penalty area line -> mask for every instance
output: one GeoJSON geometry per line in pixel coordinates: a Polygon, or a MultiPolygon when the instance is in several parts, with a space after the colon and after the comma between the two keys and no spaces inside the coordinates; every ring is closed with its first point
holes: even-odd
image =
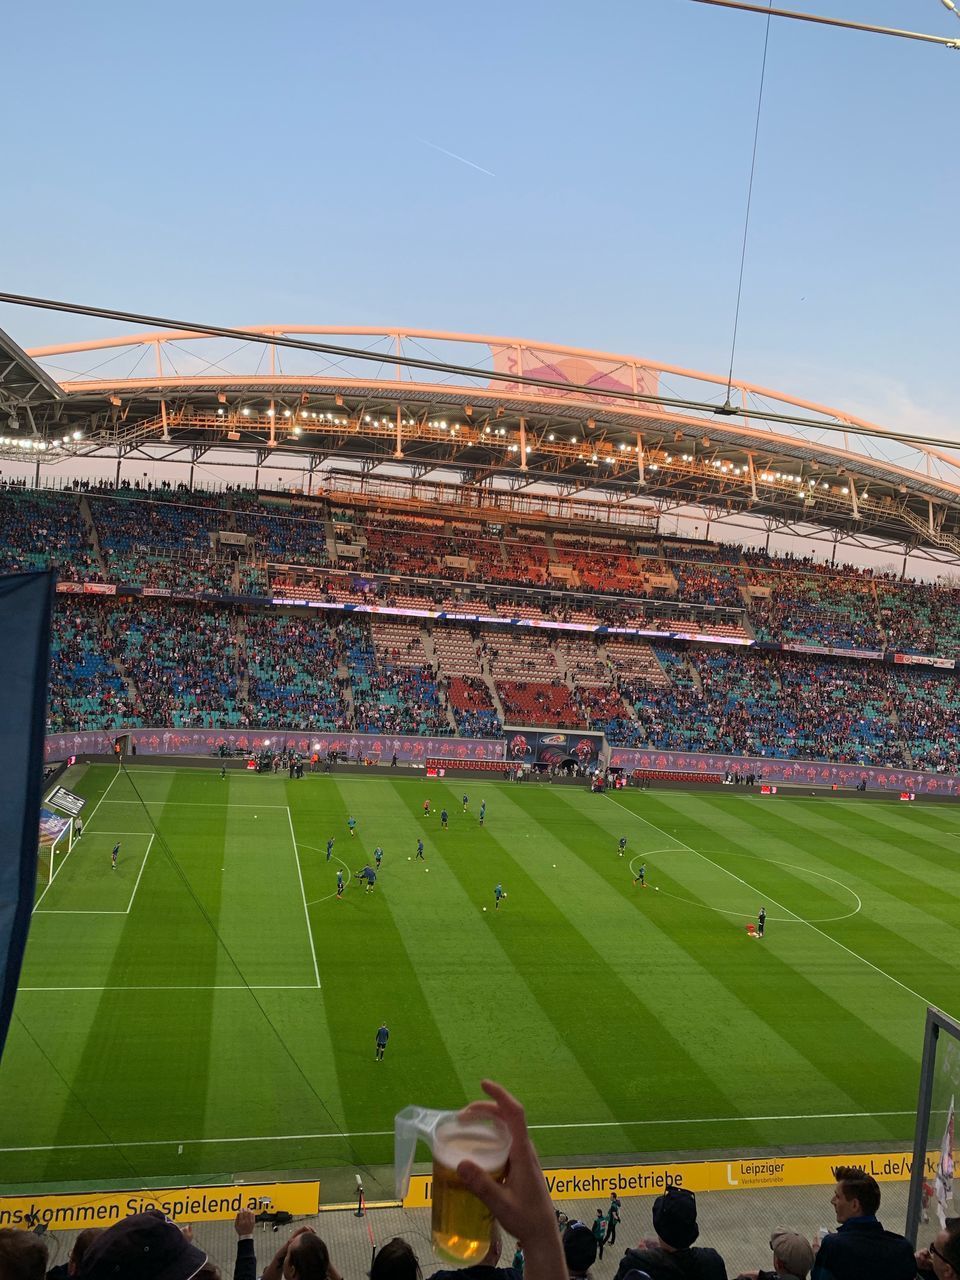
{"type": "MultiPolygon", "coordinates": [[[[844,1113],[818,1113],[790,1115],[706,1117],[617,1121],[548,1123],[528,1125],[531,1131],[582,1129],[600,1129],[679,1125],[711,1125],[715,1124],[902,1117],[916,1115],[915,1108],[905,1110],[844,1113]]],[[[175,1145],[210,1145],[300,1141],[393,1136],[395,1130],[287,1134],[240,1137],[126,1141],[85,1144],[59,1144],[11,1147],[0,1147],[0,1153],[21,1153],[51,1151],[159,1147],[175,1145]]]]}

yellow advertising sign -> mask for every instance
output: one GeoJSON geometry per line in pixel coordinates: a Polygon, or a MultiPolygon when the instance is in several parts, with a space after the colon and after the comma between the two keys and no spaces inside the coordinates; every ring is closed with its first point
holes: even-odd
{"type": "Polygon", "coordinates": [[[0,1227],[24,1228],[34,1215],[51,1230],[79,1229],[90,1226],[108,1226],[131,1214],[158,1209],[177,1222],[232,1220],[242,1208],[256,1212],[285,1210],[295,1216],[316,1214],[319,1208],[320,1182],[314,1181],[277,1184],[253,1184],[101,1193],[0,1197],[0,1227]]]}
{"type": "MultiPolygon", "coordinates": [[[[833,1170],[840,1165],[851,1165],[862,1169],[881,1182],[908,1181],[911,1175],[912,1153],[765,1158],[702,1162],[665,1162],[661,1164],[545,1170],[544,1176],[551,1198],[558,1200],[607,1196],[615,1190],[619,1196],[658,1195],[670,1185],[682,1186],[694,1192],[830,1185],[835,1181],[833,1170]]],[[[424,1207],[431,1205],[432,1181],[431,1176],[414,1176],[403,1202],[403,1208],[424,1207]]],[[[927,1158],[927,1172],[931,1177],[935,1172],[938,1152],[930,1152],[927,1158]]]]}

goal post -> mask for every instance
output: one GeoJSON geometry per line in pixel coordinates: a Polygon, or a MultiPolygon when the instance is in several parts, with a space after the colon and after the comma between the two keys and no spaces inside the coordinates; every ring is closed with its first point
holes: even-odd
{"type": "Polygon", "coordinates": [[[40,815],[37,872],[38,889],[43,889],[49,886],[64,859],[71,850],[74,842],[74,825],[75,819],[71,816],[55,813],[50,809],[42,808],[40,815]]]}

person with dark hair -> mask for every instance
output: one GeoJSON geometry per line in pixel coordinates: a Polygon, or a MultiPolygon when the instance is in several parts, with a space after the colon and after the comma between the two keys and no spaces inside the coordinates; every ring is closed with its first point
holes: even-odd
{"type": "Polygon", "coordinates": [[[621,1219],[620,1211],[622,1206],[622,1202],[615,1191],[611,1191],[610,1200],[607,1216],[607,1230],[604,1245],[614,1244],[616,1240],[616,1231],[621,1219]]]}
{"type": "Polygon", "coordinates": [[[836,1186],[831,1200],[839,1226],[837,1231],[826,1235],[819,1247],[810,1280],[915,1280],[916,1266],[913,1249],[903,1235],[884,1230],[876,1216],[881,1200],[880,1187],[873,1177],[855,1166],[839,1166],[834,1171],[836,1186]]]}
{"type": "Polygon", "coordinates": [[[422,1274],[418,1258],[411,1245],[401,1238],[395,1237],[382,1246],[375,1255],[369,1274],[370,1280],[422,1280],[422,1274]]]}
{"type": "Polygon", "coordinates": [[[598,1243],[590,1227],[578,1220],[568,1224],[563,1233],[563,1247],[569,1280],[586,1280],[590,1268],[597,1259],[598,1243]]]}
{"type": "Polygon", "coordinates": [[[101,1233],[103,1228],[92,1227],[79,1232],[75,1240],[67,1262],[51,1268],[47,1273],[47,1280],[56,1280],[77,1275],[83,1258],[93,1242],[101,1233]]]}
{"type": "Polygon", "coordinates": [[[11,1228],[0,1228],[0,1275],[5,1280],[43,1280],[45,1274],[47,1258],[47,1250],[41,1239],[32,1232],[16,1230],[11,1228]]]}
{"type": "Polygon", "coordinates": [[[633,1273],[631,1280],[636,1280],[637,1273],[645,1273],[653,1280],[727,1280],[726,1268],[720,1255],[712,1248],[693,1248],[699,1234],[695,1196],[688,1190],[672,1185],[654,1203],[652,1216],[656,1239],[642,1241],[638,1248],[626,1251],[616,1274],[616,1280],[625,1280],[633,1273]]]}
{"type": "Polygon", "coordinates": [[[597,1255],[599,1260],[602,1260],[604,1244],[606,1238],[607,1228],[607,1223],[602,1208],[598,1208],[594,1219],[591,1225],[592,1232],[597,1244],[597,1255]]]}
{"type": "Polygon", "coordinates": [[[945,1229],[939,1233],[926,1249],[920,1250],[916,1256],[917,1273],[920,1280],[960,1280],[960,1217],[946,1218],[945,1229]]]}

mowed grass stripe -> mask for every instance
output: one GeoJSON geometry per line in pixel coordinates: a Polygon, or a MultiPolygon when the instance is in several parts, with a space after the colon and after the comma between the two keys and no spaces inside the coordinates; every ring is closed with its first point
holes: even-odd
{"type": "MultiPolygon", "coordinates": [[[[338,1123],[346,1130],[362,1131],[391,1128],[396,1109],[418,1099],[427,1105],[450,1094],[457,1073],[385,897],[383,885],[368,895],[356,880],[350,880],[342,902],[334,898],[337,862],[325,862],[326,832],[336,837],[335,853],[355,874],[372,855],[377,839],[376,813],[379,807],[379,790],[349,779],[321,778],[294,784],[289,793],[297,837],[320,849],[302,860],[307,900],[324,899],[310,909],[328,1023],[338,1062],[343,1111],[338,1123]],[[391,1029],[391,1040],[385,1062],[375,1062],[375,1032],[383,1019],[391,1029]],[[349,813],[358,818],[358,835],[351,840],[346,829],[349,813]]],[[[390,1144],[381,1140],[376,1148],[382,1157],[390,1144]]]]}
{"type": "MultiPolygon", "coordinates": [[[[83,1056],[86,1040],[76,993],[33,993],[22,988],[31,986],[62,985],[76,981],[78,955],[93,927],[97,947],[107,964],[121,933],[117,918],[52,915],[33,919],[15,1010],[0,1069],[0,1094],[8,1103],[0,1109],[0,1146],[6,1146],[55,1141],[66,1113],[72,1114],[82,1132],[100,1137],[95,1125],[78,1113],[69,1086],[83,1056]]],[[[85,810],[89,815],[117,771],[87,767],[80,776],[70,775],[63,782],[89,799],[85,810]]],[[[4,1180],[38,1176],[38,1159],[5,1154],[2,1159],[4,1180]]],[[[83,844],[82,840],[70,857],[79,856],[83,844]]]]}
{"type": "MultiPolygon", "coordinates": [[[[172,993],[144,992],[135,994],[106,990],[93,1001],[78,1002],[77,1011],[86,1039],[83,1056],[72,1078],[76,1093],[113,1139],[155,1137],[158,1118],[175,1131],[195,1134],[204,1130],[212,992],[204,991],[172,993]]],[[[107,978],[107,986],[124,986],[134,974],[140,984],[212,984],[216,972],[217,938],[193,897],[195,893],[215,923],[219,912],[220,868],[227,811],[209,808],[188,810],[174,806],[151,809],[159,831],[137,898],[122,927],[107,978]],[[219,844],[216,872],[212,872],[203,849],[219,844]],[[169,858],[177,860],[190,883],[191,894],[169,858]]],[[[130,1176],[131,1168],[146,1175],[159,1172],[149,1153],[131,1148],[125,1152],[50,1152],[44,1172],[49,1181],[80,1176],[130,1176]]],[[[70,1144],[91,1127],[73,1106],[65,1111],[55,1143],[70,1144]]],[[[176,775],[149,780],[154,797],[161,781],[172,801],[192,795],[190,776],[176,775]]]]}
{"type": "Polygon", "coordinates": [[[864,836],[860,848],[870,852],[874,843],[897,860],[897,867],[937,891],[937,898],[953,899],[952,910],[960,903],[960,839],[931,829],[916,819],[917,809],[909,808],[887,815],[888,820],[884,821],[877,806],[862,805],[852,824],[845,813],[824,814],[843,830],[855,829],[864,836]]]}
{"type": "MultiPolygon", "coordinates": [[[[646,972],[652,963],[663,968],[652,985],[658,1018],[708,1067],[720,1061],[727,1065],[741,1057],[745,1040],[764,1069],[762,1078],[725,1072],[725,1087],[743,1113],[861,1110],[863,1102],[849,1089],[849,1074],[838,1070],[833,1060],[826,1061],[783,1015],[784,1001],[793,995],[782,987],[783,975],[771,975],[768,957],[746,937],[739,920],[731,929],[729,918],[697,909],[697,900],[703,901],[693,856],[681,849],[649,858],[650,889],[637,890],[625,864],[612,849],[617,841],[605,838],[598,871],[620,897],[639,903],[638,933],[645,951],[640,967],[646,972]],[[679,891],[677,900],[651,887],[679,891]],[[690,1008],[698,1010],[696,1020],[689,1017],[690,1008]]],[[[645,858],[639,834],[627,813],[619,812],[613,831],[627,835],[636,860],[645,858]]],[[[614,809],[606,800],[576,792],[560,792],[567,807],[597,806],[600,814],[609,815],[614,809]]],[[[789,973],[795,994],[822,1002],[822,995],[789,973]]],[[[552,815],[559,840],[571,824],[563,812],[552,815]]],[[[605,913],[614,920],[618,909],[607,903],[605,913]]],[[[828,1004],[822,1011],[824,1016],[837,1013],[828,1004]]]]}
{"type": "MultiPolygon", "coordinates": [[[[697,886],[699,869],[683,849],[647,856],[627,813],[616,813],[605,800],[578,792],[560,792],[564,804],[577,810],[589,804],[591,815],[604,816],[613,838],[605,841],[596,870],[621,897],[639,904],[637,931],[650,955],[644,958],[643,969],[656,965],[654,989],[664,995],[656,1012],[665,1025],[677,1024],[673,1032],[707,1063],[736,1061],[746,1040],[757,1060],[765,1063],[763,1079],[733,1076],[726,1086],[744,1112],[781,1108],[788,1112],[860,1109],[860,1102],[850,1093],[847,1079],[821,1071],[805,1039],[784,1034],[781,993],[768,991],[766,960],[745,935],[741,922],[696,907],[710,905],[697,886]],[[628,863],[648,862],[648,889],[635,887],[628,863]],[[628,835],[628,857],[622,859],[613,850],[618,834],[628,835]],[[678,890],[676,900],[653,888],[655,883],[665,890],[678,890]],[[699,1010],[695,1022],[689,1019],[689,1007],[699,1010]],[[677,1001],[676,992],[686,992],[686,999],[677,1001]],[[684,870],[696,873],[690,878],[681,877],[684,870]],[[817,1098],[816,1108],[811,1108],[811,1094],[817,1098]],[[771,1088],[766,1102],[763,1088],[771,1088]]],[[[558,840],[570,825],[565,813],[553,815],[558,840]]]]}
{"type": "MultiPolygon", "coordinates": [[[[498,796],[496,817],[489,815],[490,833],[500,844],[501,879],[509,895],[507,904],[488,923],[519,970],[598,1092],[621,1099],[624,1119],[669,1118],[679,1103],[673,1072],[684,1078],[683,1110],[689,1115],[690,1099],[695,1099],[698,1113],[710,1116],[736,1115],[738,1107],[719,1083],[667,1030],[648,1001],[649,987],[641,966],[630,966],[631,942],[625,937],[615,965],[608,964],[600,948],[616,932],[609,915],[610,903],[586,892],[590,886],[565,868],[565,881],[552,878],[552,858],[561,861],[559,842],[539,821],[557,802],[548,794],[532,788],[498,796]],[[630,1053],[630,1045],[655,1046],[659,1060],[671,1062],[671,1072],[651,1072],[647,1052],[630,1053]],[[551,876],[544,870],[549,857],[551,876]]],[[[484,865],[458,858],[450,864],[469,898],[491,898],[490,872],[484,865]]],[[[533,1045],[525,1045],[525,1055],[535,1073],[549,1067],[533,1045]]],[[[554,1097],[553,1109],[559,1100],[567,1108],[580,1107],[576,1097],[554,1097]]],[[[544,1135],[545,1150],[551,1151],[551,1134],[544,1135]]]]}
{"type": "MultiPolygon", "coordinates": [[[[517,967],[500,940],[511,898],[500,913],[496,913],[492,886],[505,875],[503,851],[491,828],[478,826],[479,798],[472,801],[470,814],[463,814],[460,798],[438,790],[435,798],[446,802],[451,814],[450,830],[441,833],[438,814],[424,820],[421,796],[412,788],[399,785],[379,815],[396,831],[422,831],[432,851],[427,865],[385,846],[383,888],[412,959],[458,1071],[460,1092],[446,1104],[458,1106],[477,1095],[481,1072],[501,1081],[522,1096],[530,1114],[557,1115],[556,1078],[563,1079],[565,1094],[578,1105],[580,1114],[605,1123],[619,1118],[609,1105],[609,1092],[598,1090],[567,1042],[567,1026],[556,1024],[533,991],[525,971],[517,967]],[[487,885],[479,896],[466,891],[455,869],[460,863],[472,865],[487,885]],[[535,1062],[548,1057],[552,1068],[546,1076],[535,1062]]],[[[613,1128],[606,1131],[612,1143],[623,1144],[626,1134],[613,1128]]],[[[502,803],[489,806],[502,824],[502,803]]]]}
{"type": "MultiPolygon", "coordinates": [[[[918,878],[903,871],[895,845],[884,846],[874,836],[835,821],[826,825],[801,814],[795,825],[809,832],[810,844],[818,859],[833,866],[837,874],[852,880],[865,900],[864,911],[842,923],[844,932],[835,934],[846,944],[949,1011],[960,988],[960,965],[955,958],[960,952],[960,911],[947,895],[940,894],[925,878],[918,878]],[[896,969],[883,957],[897,956],[896,969]]],[[[826,926],[833,936],[835,928],[826,926]]]]}
{"type": "MultiPolygon", "coordinates": [[[[904,1049],[903,1026],[922,1031],[923,1009],[920,1002],[800,922],[770,928],[763,944],[743,941],[745,946],[762,946],[763,970],[757,975],[755,1000],[778,1031],[814,1062],[819,1071],[856,1097],[863,1111],[899,1109],[916,1089],[916,1056],[904,1049]],[[853,1082],[849,1069],[849,1043],[857,1043],[859,1053],[877,1065],[869,1076],[853,1082]]],[[[735,852],[763,844],[763,833],[730,812],[728,802],[714,804],[700,796],[671,793],[646,793],[629,797],[651,824],[676,832],[691,848],[711,848],[710,859],[720,860],[724,848],[735,852]]],[[[764,881],[753,874],[743,878],[763,890],[764,881]]],[[[732,873],[741,875],[740,865],[732,873]]]]}
{"type": "MultiPolygon", "coordinates": [[[[255,987],[304,985],[310,990],[214,991],[210,1030],[211,1045],[204,1132],[220,1136],[245,1136],[286,1132],[292,1114],[303,1120],[304,1131],[333,1132],[343,1114],[334,1042],[327,1023],[323,992],[317,988],[287,808],[260,807],[227,809],[219,932],[231,955],[220,953],[216,981],[225,987],[245,980],[255,987]],[[250,1069],[256,1063],[256,1106],[253,1126],[247,1101],[250,1096],[250,1069]]],[[[349,1160],[351,1153],[346,1142],[332,1142],[323,1150],[290,1150],[276,1144],[244,1144],[242,1148],[206,1146],[192,1154],[210,1173],[307,1167],[316,1161],[349,1160]]],[[[222,788],[244,801],[252,799],[250,789],[211,775],[214,798],[224,799],[222,788]]],[[[259,794],[276,805],[287,796],[287,783],[279,782],[259,794]]],[[[202,798],[204,783],[198,779],[195,796],[202,798]]]]}

